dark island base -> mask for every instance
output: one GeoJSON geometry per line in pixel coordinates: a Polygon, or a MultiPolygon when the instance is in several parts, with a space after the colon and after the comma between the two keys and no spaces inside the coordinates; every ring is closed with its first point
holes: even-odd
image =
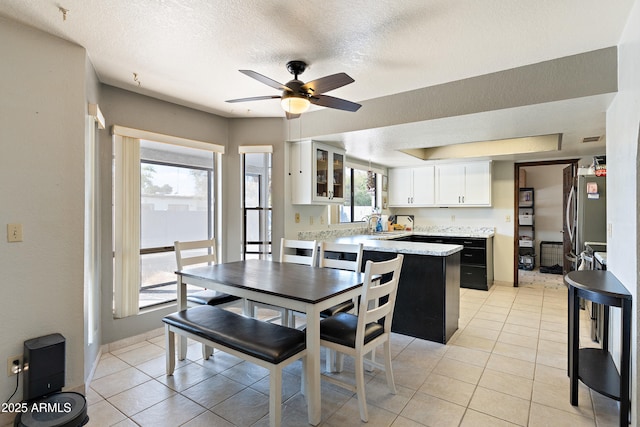
{"type": "MultiPolygon", "coordinates": [[[[392,326],[392,331],[398,333],[445,344],[458,328],[460,285],[460,252],[447,256],[436,256],[405,254],[399,284],[392,326]]],[[[386,252],[364,251],[363,260],[382,261],[396,258],[396,253],[386,252]]]]}

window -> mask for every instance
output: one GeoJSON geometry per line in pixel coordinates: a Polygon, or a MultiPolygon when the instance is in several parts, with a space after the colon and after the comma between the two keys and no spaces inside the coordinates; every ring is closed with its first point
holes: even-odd
{"type": "Polygon", "coordinates": [[[215,177],[224,146],[128,128],[113,125],[114,164],[113,175],[113,312],[115,318],[122,318],[138,314],[141,308],[176,300],[174,240],[197,240],[215,237],[215,232],[220,226],[215,220],[216,205],[214,196],[221,186],[215,177]]]}
{"type": "Polygon", "coordinates": [[[173,245],[176,240],[185,241],[209,239],[213,237],[214,223],[214,201],[212,196],[214,183],[214,153],[142,140],[140,144],[140,205],[140,270],[141,278],[139,307],[143,308],[175,300],[176,296],[175,255],[173,245]]]}
{"type": "Polygon", "coordinates": [[[271,188],[272,156],[271,152],[248,152],[242,154],[243,170],[244,175],[243,206],[244,219],[243,226],[243,259],[271,259],[271,222],[272,205],[271,188]]]}
{"type": "Polygon", "coordinates": [[[374,172],[348,167],[347,166],[345,180],[345,201],[343,205],[339,206],[339,222],[343,223],[348,222],[355,222],[362,221],[364,216],[371,214],[372,209],[378,207],[377,200],[377,188],[378,174],[374,172]]]}

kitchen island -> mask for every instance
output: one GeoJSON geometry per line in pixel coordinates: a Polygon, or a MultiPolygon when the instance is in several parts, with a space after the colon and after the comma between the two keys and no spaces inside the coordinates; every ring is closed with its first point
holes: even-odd
{"type": "Polygon", "coordinates": [[[339,243],[362,243],[364,251],[363,262],[370,260],[375,262],[392,259],[401,252],[405,256],[400,277],[392,327],[393,332],[442,343],[446,343],[458,328],[460,285],[460,257],[463,246],[459,245],[396,241],[391,239],[402,233],[384,233],[372,235],[358,235],[333,239],[339,243]]]}

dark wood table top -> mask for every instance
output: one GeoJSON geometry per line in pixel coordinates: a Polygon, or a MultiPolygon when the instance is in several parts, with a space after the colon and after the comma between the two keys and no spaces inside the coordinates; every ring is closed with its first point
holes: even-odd
{"type": "Polygon", "coordinates": [[[578,291],[578,296],[585,298],[597,303],[620,307],[623,300],[631,300],[632,296],[625,286],[609,271],[603,270],[584,270],[569,272],[564,278],[566,283],[578,291]]]}
{"type": "Polygon", "coordinates": [[[264,260],[245,260],[208,266],[188,268],[176,272],[186,278],[191,277],[219,283],[226,285],[288,298],[314,304],[334,296],[361,286],[364,280],[364,274],[328,268],[320,268],[288,263],[282,263],[264,260]]]}

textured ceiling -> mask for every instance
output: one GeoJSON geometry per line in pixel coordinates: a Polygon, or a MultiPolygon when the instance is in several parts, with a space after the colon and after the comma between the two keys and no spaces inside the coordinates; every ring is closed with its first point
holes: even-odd
{"type": "MultiPolygon", "coordinates": [[[[85,47],[101,82],[111,85],[228,117],[282,117],[278,100],[231,104],[223,102],[227,99],[264,95],[278,95],[277,91],[240,73],[238,69],[251,69],[282,83],[291,79],[284,65],[291,59],[301,59],[311,65],[299,79],[307,81],[338,72],[346,72],[356,81],[329,94],[358,102],[617,45],[633,0],[606,2],[599,0],[563,0],[515,1],[493,0],[406,0],[400,1],[284,0],[1,0],[0,14],[71,41],[85,47]],[[65,20],[59,6],[68,10],[65,20]]],[[[369,139],[370,151],[386,148],[381,140],[369,139]]],[[[603,130],[604,122],[600,114],[601,122],[584,124],[588,128],[603,130]]],[[[342,135],[341,140],[346,141],[358,135],[342,135]]],[[[408,128],[408,137],[419,130],[408,128]]]]}

